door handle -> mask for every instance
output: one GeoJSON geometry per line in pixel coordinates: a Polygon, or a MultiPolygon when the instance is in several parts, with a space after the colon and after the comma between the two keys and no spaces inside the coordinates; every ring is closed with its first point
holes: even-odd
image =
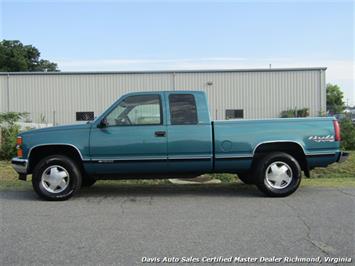
{"type": "Polygon", "coordinates": [[[165,131],[156,131],[155,134],[156,137],[165,137],[166,133],[165,131]]]}

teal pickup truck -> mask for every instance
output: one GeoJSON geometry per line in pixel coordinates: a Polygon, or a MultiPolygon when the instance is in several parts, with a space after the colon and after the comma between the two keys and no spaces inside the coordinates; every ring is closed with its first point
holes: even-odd
{"type": "Polygon", "coordinates": [[[211,121],[205,93],[200,91],[167,91],[156,92],[131,93],[123,96],[92,122],[85,124],[52,127],[24,132],[17,137],[17,157],[12,159],[12,165],[18,173],[21,180],[26,180],[27,174],[32,174],[32,182],[34,190],[40,197],[50,200],[62,200],[70,198],[82,186],[91,186],[99,179],[158,178],[190,178],[206,173],[236,173],[244,183],[255,185],[268,196],[286,196],[292,193],[299,187],[302,170],[307,177],[313,167],[322,167],[345,160],[349,154],[339,150],[340,140],[340,129],[337,121],[333,118],[316,118],[248,120],[211,121]]]}

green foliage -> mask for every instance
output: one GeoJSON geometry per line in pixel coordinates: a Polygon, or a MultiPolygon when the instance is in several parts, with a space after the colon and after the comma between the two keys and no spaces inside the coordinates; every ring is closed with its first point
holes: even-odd
{"type": "Polygon", "coordinates": [[[6,128],[1,128],[2,143],[0,149],[0,159],[4,160],[8,160],[15,156],[16,156],[16,137],[18,134],[20,130],[19,131],[19,126],[15,125],[10,126],[12,127],[6,128]]]}
{"type": "Polygon", "coordinates": [[[343,101],[343,93],[338,85],[328,84],[327,83],[326,94],[326,99],[327,111],[332,115],[339,113],[342,113],[345,109],[345,104],[343,101]]]}
{"type": "Polygon", "coordinates": [[[0,113],[0,123],[1,127],[6,127],[14,125],[17,122],[22,118],[26,117],[29,114],[27,113],[11,112],[8,112],[4,113],[0,113]]]}
{"type": "Polygon", "coordinates": [[[351,120],[349,119],[344,119],[340,121],[341,133],[342,142],[341,143],[342,149],[347,150],[355,150],[355,127],[351,120]]]}
{"type": "Polygon", "coordinates": [[[223,184],[224,183],[235,183],[238,178],[237,179],[237,175],[233,174],[223,173],[217,173],[213,174],[209,174],[212,178],[221,180],[223,184]]]}
{"type": "Polygon", "coordinates": [[[27,113],[26,113],[7,112],[9,113],[0,113],[0,128],[1,132],[0,147],[0,159],[6,160],[10,159],[16,155],[16,138],[19,132],[20,132],[20,127],[15,123],[18,121],[22,118],[26,116],[27,113]]]}
{"type": "Polygon", "coordinates": [[[40,54],[39,50],[35,47],[31,45],[23,45],[20,41],[14,40],[4,40],[0,42],[0,72],[8,72],[31,71],[58,71],[57,64],[44,59],[40,59],[40,54]]]}
{"type": "Polygon", "coordinates": [[[310,116],[309,115],[309,110],[308,108],[304,108],[300,109],[294,108],[296,109],[292,109],[286,110],[281,112],[281,117],[284,118],[304,117],[310,116]]]}

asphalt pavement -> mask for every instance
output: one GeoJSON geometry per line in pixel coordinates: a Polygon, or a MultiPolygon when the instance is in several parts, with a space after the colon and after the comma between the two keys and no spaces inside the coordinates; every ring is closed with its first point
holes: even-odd
{"type": "Polygon", "coordinates": [[[343,265],[354,265],[355,255],[355,188],[349,189],[302,187],[294,194],[286,198],[266,198],[256,188],[243,185],[215,185],[175,186],[171,185],[122,187],[99,184],[91,188],[81,190],[79,194],[65,202],[48,202],[39,200],[31,190],[21,191],[0,191],[0,245],[0,265],[141,265],[142,261],[161,262],[165,257],[181,265],[185,259],[199,265],[205,264],[228,265],[228,261],[220,263],[222,259],[235,258],[245,259],[266,257],[272,261],[272,257],[309,258],[321,257],[322,262],[327,257],[335,258],[342,257],[352,258],[352,262],[343,265]],[[201,262],[204,258],[209,261],[201,262]]]}

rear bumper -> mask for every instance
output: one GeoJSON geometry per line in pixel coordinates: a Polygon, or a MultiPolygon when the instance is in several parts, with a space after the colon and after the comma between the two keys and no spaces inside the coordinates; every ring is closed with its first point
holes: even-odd
{"type": "Polygon", "coordinates": [[[349,155],[349,153],[347,152],[339,152],[337,160],[338,164],[339,163],[343,162],[348,159],[349,155]]]}
{"type": "Polygon", "coordinates": [[[13,158],[11,162],[12,166],[16,171],[18,173],[21,175],[26,175],[28,172],[28,160],[26,159],[22,159],[15,157],[17,158],[13,158]]]}

